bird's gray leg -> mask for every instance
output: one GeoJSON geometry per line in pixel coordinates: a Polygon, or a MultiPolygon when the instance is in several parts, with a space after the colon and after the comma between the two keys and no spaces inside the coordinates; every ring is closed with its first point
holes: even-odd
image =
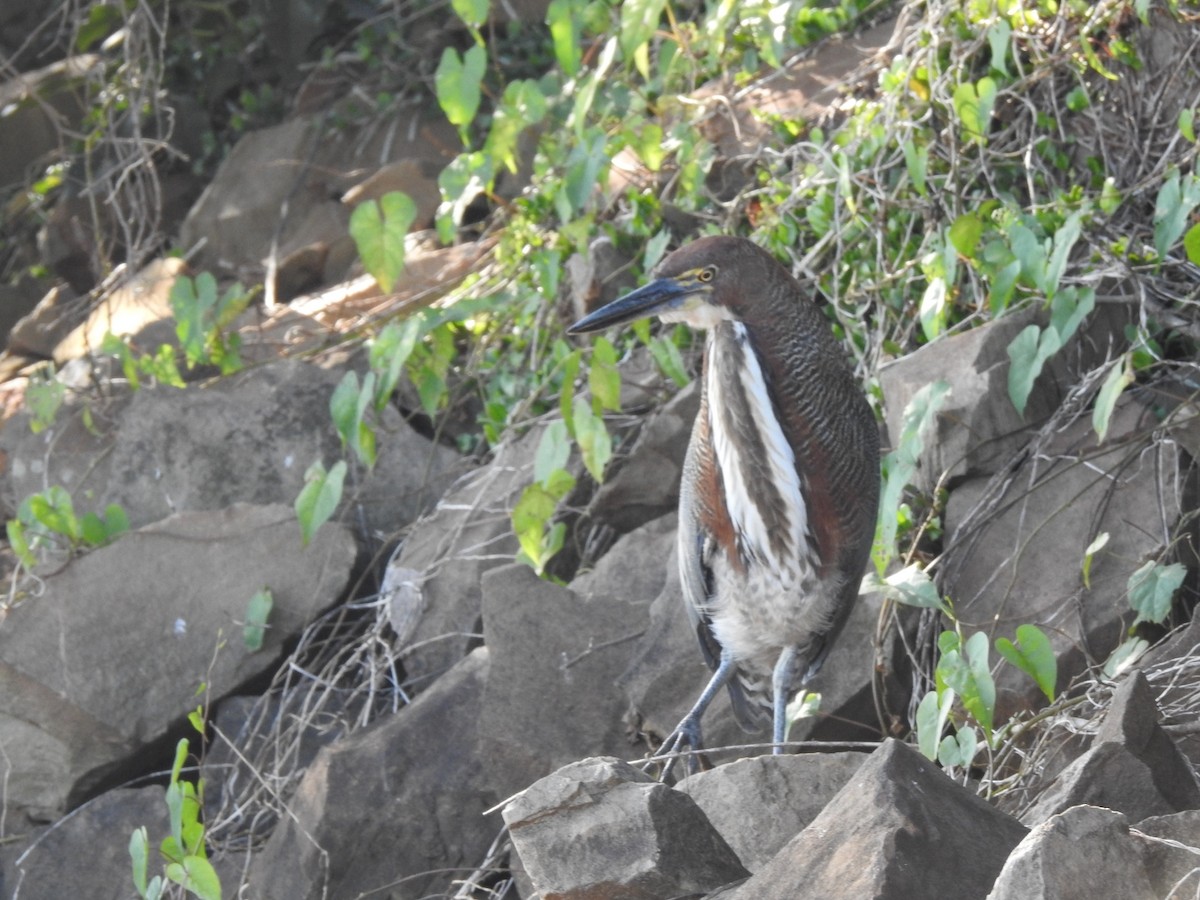
{"type": "MultiPolygon", "coordinates": [[[[718,666],[702,693],[693,706],[664,742],[654,759],[668,757],[678,752],[685,746],[692,750],[699,750],[702,746],[701,718],[712,701],[733,675],[736,669],[735,661],[729,651],[723,649],[718,666]]],[[[667,758],[661,778],[666,779],[673,767],[676,758],[667,758]]],[[[690,756],[687,763],[689,772],[694,772],[697,767],[696,757],[690,756]]]]}
{"type": "Polygon", "coordinates": [[[801,660],[797,649],[794,645],[782,649],[773,671],[772,683],[773,695],[773,754],[777,755],[782,753],[782,745],[786,737],[786,709],[791,688],[799,672],[801,660]]]}

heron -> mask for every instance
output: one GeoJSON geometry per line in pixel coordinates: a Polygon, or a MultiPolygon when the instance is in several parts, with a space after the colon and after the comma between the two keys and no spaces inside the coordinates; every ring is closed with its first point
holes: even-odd
{"type": "Polygon", "coordinates": [[[694,705],[661,747],[657,758],[702,749],[701,717],[720,689],[727,688],[737,723],[748,733],[758,732],[770,716],[773,754],[784,750],[787,702],[816,675],[853,608],[874,537],[880,481],[879,432],[873,412],[825,315],[797,280],[771,254],[746,238],[710,235],[666,255],[647,284],[591,313],[568,328],[570,334],[591,333],[652,315],[667,323],[682,322],[706,332],[700,403],[683,466],[679,506],[678,557],[684,603],[712,676],[694,705]]]}

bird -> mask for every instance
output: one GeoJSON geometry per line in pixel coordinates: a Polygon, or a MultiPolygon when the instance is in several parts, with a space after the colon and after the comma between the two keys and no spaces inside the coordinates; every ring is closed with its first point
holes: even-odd
{"type": "Polygon", "coordinates": [[[759,732],[770,717],[773,754],[783,752],[787,703],[817,673],[853,608],[874,538],[880,483],[880,440],[875,415],[824,313],[793,275],[762,247],[743,237],[717,235],[698,238],[665,256],[645,284],[568,326],[568,334],[590,334],[652,315],[667,323],[682,322],[707,332],[701,374],[701,399],[683,464],[678,517],[678,557],[684,604],[712,676],[697,701],[654,756],[674,760],[686,747],[691,770],[703,743],[701,720],[711,701],[726,687],[737,723],[748,733],[759,732]]]}

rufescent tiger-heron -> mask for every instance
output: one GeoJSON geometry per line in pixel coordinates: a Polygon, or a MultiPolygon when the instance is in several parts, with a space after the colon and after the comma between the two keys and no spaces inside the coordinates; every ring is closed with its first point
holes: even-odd
{"type": "Polygon", "coordinates": [[[665,257],[649,283],[583,318],[568,329],[571,334],[593,332],[650,315],[707,330],[700,406],[684,463],[679,511],[678,546],[683,598],[713,677],[659,754],[702,748],[701,717],[723,685],[728,688],[737,722],[748,732],[759,731],[768,709],[772,712],[774,753],[783,750],[788,700],[817,672],[853,607],[873,540],[879,489],[879,435],[875,418],[825,317],[796,280],[770,254],[747,239],[719,236],[698,239],[665,257]]]}

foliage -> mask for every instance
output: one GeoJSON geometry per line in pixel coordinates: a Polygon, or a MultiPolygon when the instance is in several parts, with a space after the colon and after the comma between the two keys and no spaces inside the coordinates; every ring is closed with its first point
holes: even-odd
{"type": "MultiPolygon", "coordinates": [[[[918,745],[924,755],[948,768],[970,768],[979,748],[994,749],[1017,723],[995,723],[996,690],[991,668],[989,641],[985,631],[976,631],[967,638],[951,604],[941,597],[927,574],[914,564],[879,583],[889,599],[905,605],[938,610],[952,626],[941,632],[938,641],[939,656],[934,675],[934,688],[922,698],[917,708],[915,722],[918,745]]],[[[1015,641],[1003,636],[994,641],[1000,657],[1030,677],[1051,703],[1056,699],[1057,659],[1043,630],[1027,623],[1016,628],[1015,641]]]]}
{"type": "Polygon", "coordinates": [[[239,284],[230,285],[223,293],[218,293],[216,279],[207,271],[193,278],[183,275],[175,281],[170,294],[170,304],[176,323],[176,332],[189,369],[204,364],[216,366],[222,374],[230,374],[241,369],[242,364],[238,351],[240,347],[240,335],[229,332],[230,326],[246,309],[254,295],[239,284]]]}
{"type": "Polygon", "coordinates": [[[318,528],[332,516],[340,502],[347,465],[344,460],[338,460],[328,471],[319,459],[310,466],[305,475],[305,485],[293,504],[301,530],[302,543],[307,546],[318,528]]]}
{"type": "Polygon", "coordinates": [[[377,200],[360,203],[351,214],[349,229],[365,268],[376,280],[385,293],[390,292],[403,268],[406,235],[417,214],[416,206],[410,197],[402,192],[394,191],[385,194],[377,200]]]}
{"type": "MultiPolygon", "coordinates": [[[[181,276],[172,285],[169,302],[176,323],[175,330],[187,368],[192,371],[202,366],[213,366],[223,375],[235,373],[244,366],[239,353],[241,338],[230,327],[246,309],[255,295],[236,283],[219,293],[216,279],[210,273],[204,272],[195,277],[181,276]]],[[[177,362],[177,351],[168,344],[162,344],[152,353],[138,355],[127,340],[109,333],[105,335],[100,348],[101,353],[115,357],[128,384],[135,390],[140,387],[142,375],[151,378],[158,383],[180,388],[186,385],[177,362]]]]}
{"type": "Polygon", "coordinates": [[[203,778],[195,784],[180,779],[188,751],[188,741],[185,737],[178,742],[166,794],[171,829],[158,846],[163,862],[163,875],[149,876],[149,835],[144,825],[134,831],[129,844],[134,885],[139,897],[149,900],[159,900],[172,882],[200,900],[220,900],[222,895],[219,877],[207,857],[205,842],[205,827],[201,818],[204,784],[203,778]]]}
{"type": "Polygon", "coordinates": [[[102,514],[88,512],[81,516],[76,513],[71,496],[63,487],[56,485],[25,498],[19,506],[16,517],[7,521],[7,535],[10,545],[20,561],[28,568],[33,568],[37,561],[36,551],[42,548],[66,549],[71,552],[106,544],[128,530],[129,524],[124,510],[117,504],[109,504],[102,514]]]}
{"type": "Polygon", "coordinates": [[[256,652],[262,648],[267,628],[267,622],[274,603],[273,596],[269,589],[263,588],[255,593],[248,602],[245,620],[243,624],[243,642],[249,652],[256,652]]]}

